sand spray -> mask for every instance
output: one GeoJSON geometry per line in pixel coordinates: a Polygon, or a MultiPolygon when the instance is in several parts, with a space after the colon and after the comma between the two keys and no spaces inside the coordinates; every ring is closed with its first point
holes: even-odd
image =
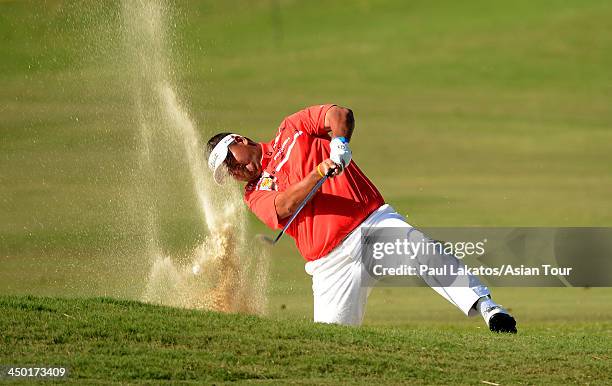
{"type": "Polygon", "coordinates": [[[153,303],[180,307],[205,309],[228,312],[264,313],[267,301],[268,261],[264,251],[250,246],[246,231],[246,210],[242,201],[240,188],[232,183],[222,187],[215,186],[207,166],[203,144],[196,126],[180,96],[173,80],[173,70],[168,47],[171,7],[163,0],[123,0],[121,13],[124,39],[124,60],[130,81],[128,85],[133,95],[135,118],[139,133],[137,194],[146,234],[146,253],[152,264],[141,300],[153,303]],[[164,167],[164,159],[159,157],[160,152],[182,157],[178,167],[187,167],[191,182],[205,237],[199,245],[195,245],[187,261],[176,259],[164,252],[160,236],[160,215],[163,211],[155,189],[155,180],[161,178],[158,171],[164,167]]]}

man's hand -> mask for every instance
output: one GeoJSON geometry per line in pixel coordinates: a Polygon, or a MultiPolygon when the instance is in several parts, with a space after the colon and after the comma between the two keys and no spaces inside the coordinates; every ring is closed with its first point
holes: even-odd
{"type": "Polygon", "coordinates": [[[331,140],[330,145],[330,159],[335,163],[341,167],[340,173],[350,164],[352,157],[352,153],[348,144],[348,140],[344,137],[336,137],[331,140]]]}
{"type": "Polygon", "coordinates": [[[334,177],[338,175],[342,172],[341,167],[330,159],[327,159],[317,166],[317,173],[318,171],[320,177],[326,176],[330,169],[331,171],[332,169],[332,175],[331,173],[330,177],[334,177]]]}

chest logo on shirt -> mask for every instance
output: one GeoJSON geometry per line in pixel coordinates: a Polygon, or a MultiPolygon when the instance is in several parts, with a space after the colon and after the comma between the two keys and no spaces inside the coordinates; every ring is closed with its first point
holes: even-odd
{"type": "Polygon", "coordinates": [[[275,177],[271,175],[266,172],[264,172],[262,176],[258,182],[256,188],[256,190],[267,191],[273,191],[277,190],[277,185],[275,181],[275,177]]]}

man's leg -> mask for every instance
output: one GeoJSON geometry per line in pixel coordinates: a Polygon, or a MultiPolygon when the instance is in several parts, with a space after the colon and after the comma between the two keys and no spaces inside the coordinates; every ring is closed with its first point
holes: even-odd
{"type": "Polygon", "coordinates": [[[314,304],[314,321],[316,322],[358,326],[362,323],[365,312],[366,304],[374,282],[363,283],[362,280],[369,280],[362,277],[362,264],[355,252],[359,250],[360,232],[355,232],[324,258],[306,264],[306,271],[312,276],[314,304]]]}
{"type": "MultiPolygon", "coordinates": [[[[441,276],[424,274],[420,277],[434,290],[462,311],[465,315],[472,316],[481,314],[485,321],[492,331],[499,332],[516,332],[514,319],[500,306],[493,302],[488,288],[482,284],[478,278],[470,274],[459,276],[441,276]]],[[[464,264],[453,255],[445,254],[420,254],[415,259],[411,259],[407,256],[395,266],[403,264],[417,266],[424,264],[430,267],[439,267],[446,266],[450,272],[451,266],[456,273],[464,264]]],[[[380,218],[372,227],[405,228],[407,236],[412,243],[426,242],[428,238],[405,221],[403,217],[396,213],[390,213],[380,218]]]]}

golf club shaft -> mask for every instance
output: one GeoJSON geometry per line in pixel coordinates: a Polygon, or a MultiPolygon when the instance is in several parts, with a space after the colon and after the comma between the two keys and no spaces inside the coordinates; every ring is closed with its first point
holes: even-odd
{"type": "Polygon", "coordinates": [[[329,177],[334,169],[330,169],[330,171],[325,176],[321,178],[304,199],[300,204],[285,226],[273,241],[274,245],[282,236],[300,212],[318,190],[329,177]]]}

